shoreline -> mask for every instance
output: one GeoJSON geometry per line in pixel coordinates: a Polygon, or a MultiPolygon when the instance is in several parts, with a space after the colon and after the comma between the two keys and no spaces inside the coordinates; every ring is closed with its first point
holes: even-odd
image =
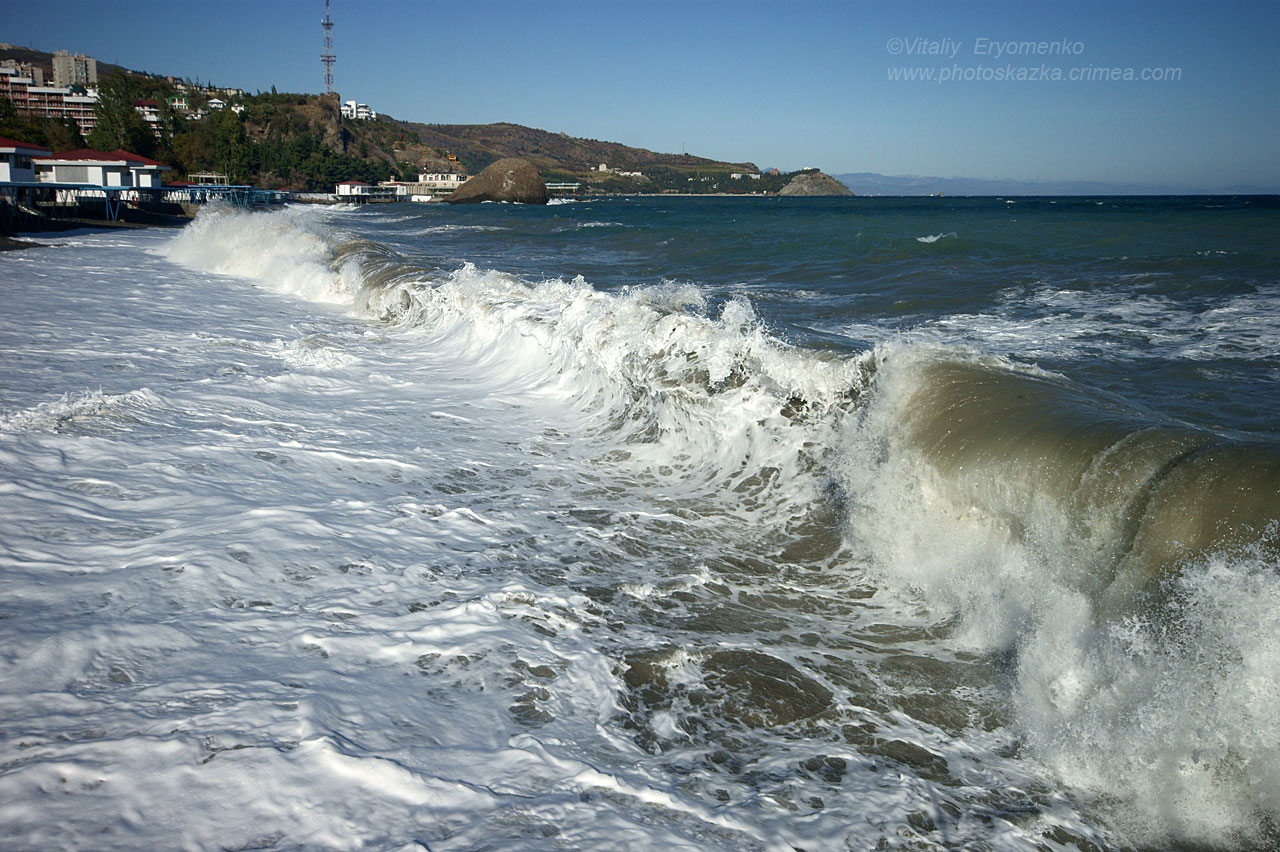
{"type": "MultiPolygon", "coordinates": [[[[145,213],[146,221],[109,220],[79,217],[71,219],[51,219],[32,227],[23,228],[12,232],[0,231],[0,252],[21,250],[43,246],[49,244],[33,242],[22,239],[22,235],[51,234],[82,229],[101,230],[128,230],[144,228],[181,228],[193,220],[193,216],[150,213],[145,213]]],[[[132,215],[137,216],[139,211],[131,211],[132,215]]]]}
{"type": "Polygon", "coordinates": [[[6,234],[0,234],[0,252],[20,250],[37,247],[42,244],[30,242],[15,238],[6,234]]]}

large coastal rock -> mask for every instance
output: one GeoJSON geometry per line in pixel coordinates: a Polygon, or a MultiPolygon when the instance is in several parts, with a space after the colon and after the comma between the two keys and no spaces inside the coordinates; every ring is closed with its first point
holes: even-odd
{"type": "Polygon", "coordinates": [[[855,195],[847,186],[836,179],[819,171],[800,173],[778,192],[781,196],[850,196],[855,195]]]}
{"type": "Polygon", "coordinates": [[[503,201],[534,204],[547,204],[548,196],[546,186],[537,169],[530,161],[518,158],[504,158],[493,163],[469,179],[445,199],[452,204],[491,201],[503,201]]]}

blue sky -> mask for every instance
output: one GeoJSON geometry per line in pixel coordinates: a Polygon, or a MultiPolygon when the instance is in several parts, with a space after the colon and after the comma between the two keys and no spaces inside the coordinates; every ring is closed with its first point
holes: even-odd
{"type": "MultiPolygon", "coordinates": [[[[1247,183],[1280,192],[1280,6],[1274,2],[1014,2],[875,0],[765,2],[761,0],[442,2],[435,0],[332,0],[336,90],[397,118],[440,123],[514,122],[585,137],[789,169],[815,165],[829,172],[1128,182],[1212,189],[1247,183]],[[1162,75],[1162,80],[1071,79],[1102,70],[1162,75]],[[933,81],[889,79],[893,73],[934,74],[933,81]],[[1056,75],[1064,80],[992,79],[998,76],[1056,75]],[[1023,42],[1066,47],[1026,54],[1023,42]],[[1009,41],[1021,52],[997,57],[996,47],[1009,41]]],[[[50,51],[63,48],[133,68],[257,90],[320,91],[323,0],[133,1],[120,5],[61,0],[54,15],[39,4],[17,4],[5,14],[0,40],[50,51]]]]}

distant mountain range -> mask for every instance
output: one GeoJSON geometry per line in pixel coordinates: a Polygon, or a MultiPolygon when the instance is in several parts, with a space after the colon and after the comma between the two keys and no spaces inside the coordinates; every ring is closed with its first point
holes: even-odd
{"type": "Polygon", "coordinates": [[[889,176],[873,173],[848,173],[834,176],[859,195],[921,196],[941,193],[958,196],[1049,195],[1117,195],[1276,194],[1280,188],[1255,185],[1239,185],[1213,188],[1129,183],[1111,183],[1088,181],[1024,181],[1008,179],[952,178],[917,176],[889,176]]]}

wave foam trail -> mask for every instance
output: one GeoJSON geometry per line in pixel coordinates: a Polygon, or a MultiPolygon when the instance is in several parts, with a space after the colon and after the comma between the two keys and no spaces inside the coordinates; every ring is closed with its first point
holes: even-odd
{"type": "Polygon", "coordinates": [[[986,652],[1012,653],[1015,722],[1030,750],[1070,785],[1112,805],[1118,820],[1144,842],[1257,843],[1280,819],[1280,738],[1273,716],[1280,689],[1273,674],[1280,629],[1280,453],[1270,444],[1241,442],[1167,422],[1054,376],[974,353],[897,345],[880,350],[875,385],[850,432],[843,472],[852,513],[850,536],[884,582],[916,590],[943,617],[956,617],[961,641],[986,652]]]}
{"type": "Polygon", "coordinates": [[[371,314],[396,313],[399,323],[427,331],[477,369],[561,396],[579,412],[588,431],[604,444],[616,447],[642,469],[683,471],[674,488],[704,488],[708,480],[737,481],[769,468],[789,482],[802,464],[796,402],[801,399],[810,416],[804,425],[811,432],[827,428],[825,413],[842,403],[846,390],[865,381],[860,362],[825,360],[785,347],[766,333],[746,299],[725,302],[717,317],[707,314],[705,297],[693,287],[662,285],[612,293],[598,292],[581,279],[527,283],[504,273],[480,270],[467,265],[426,286],[415,280],[382,292],[367,287],[361,298],[371,314]]]}
{"type": "Polygon", "coordinates": [[[800,441],[779,438],[778,430],[793,429],[802,418],[810,428],[827,428],[826,414],[847,403],[849,389],[866,383],[865,364],[855,359],[826,358],[788,347],[768,334],[746,298],[731,299],[713,316],[703,292],[690,285],[663,284],[600,292],[580,277],[529,282],[510,274],[466,265],[446,273],[406,264],[383,246],[355,243],[339,250],[358,262],[362,274],[355,296],[357,311],[431,336],[435,347],[455,353],[459,363],[495,382],[511,382],[570,400],[591,431],[607,443],[625,445],[627,455],[667,467],[682,460],[717,475],[742,473],[743,458],[751,459],[749,474],[766,464],[788,466],[800,441]]]}
{"type": "Polygon", "coordinates": [[[417,328],[452,343],[482,362],[501,358],[556,377],[571,393],[706,399],[749,385],[783,401],[798,395],[811,404],[831,405],[856,381],[862,366],[800,352],[769,336],[746,298],[730,299],[715,318],[708,315],[707,297],[693,285],[661,284],[609,293],[597,290],[583,279],[529,282],[510,274],[465,265],[449,272],[406,263],[389,248],[369,241],[338,242],[316,214],[300,206],[267,213],[246,213],[223,207],[208,209],[172,240],[165,251],[171,259],[195,268],[239,276],[311,299],[349,303],[359,314],[417,328]]]}
{"type": "Polygon", "coordinates": [[[100,390],[75,393],[64,393],[60,399],[39,403],[31,408],[10,412],[0,411],[0,431],[59,431],[78,420],[105,414],[116,420],[126,420],[131,417],[130,411],[161,404],[157,396],[146,388],[120,394],[106,394],[100,390]]]}

